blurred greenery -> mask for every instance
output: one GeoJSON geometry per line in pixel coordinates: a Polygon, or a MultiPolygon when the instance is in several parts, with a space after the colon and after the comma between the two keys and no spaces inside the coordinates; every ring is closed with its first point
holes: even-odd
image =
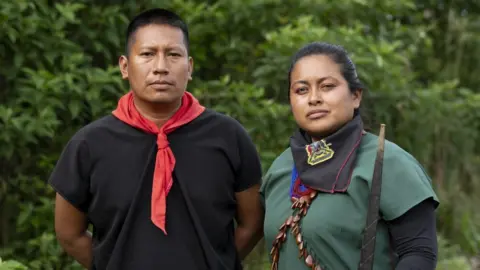
{"type": "MultiPolygon", "coordinates": [[[[53,224],[53,192],[46,181],[63,147],[72,134],[82,126],[110,112],[128,86],[121,79],[116,61],[124,46],[124,31],[129,19],[141,10],[153,7],[166,7],[177,11],[188,21],[191,35],[191,53],[195,60],[194,79],[189,88],[205,105],[237,118],[249,131],[259,150],[265,170],[286,146],[294,126],[287,102],[287,71],[290,57],[301,46],[310,41],[326,41],[343,45],[350,51],[361,78],[368,86],[369,92],[363,105],[373,132],[377,131],[380,123],[386,123],[388,138],[412,153],[429,171],[442,202],[438,212],[440,255],[438,269],[472,269],[480,250],[480,213],[475,209],[480,200],[480,118],[480,65],[480,2],[473,0],[384,0],[380,1],[350,0],[221,0],[215,1],[181,0],[164,1],[154,0],[101,1],[79,0],[0,1],[0,258],[0,269],[82,269],[61,250],[55,239],[53,224]]],[[[245,262],[245,270],[269,269],[263,240],[245,262]]]]}

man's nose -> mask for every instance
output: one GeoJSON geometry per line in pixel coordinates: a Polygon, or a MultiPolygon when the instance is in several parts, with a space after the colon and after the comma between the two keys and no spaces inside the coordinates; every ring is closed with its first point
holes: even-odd
{"type": "Polygon", "coordinates": [[[165,74],[169,72],[169,70],[167,60],[163,55],[164,54],[158,54],[156,57],[154,65],[154,73],[160,73],[165,74]]]}

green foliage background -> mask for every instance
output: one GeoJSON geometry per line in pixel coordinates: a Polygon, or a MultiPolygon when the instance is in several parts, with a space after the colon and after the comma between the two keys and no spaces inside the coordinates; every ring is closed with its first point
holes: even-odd
{"type": "MultiPolygon", "coordinates": [[[[360,76],[370,89],[364,105],[374,133],[381,122],[387,124],[387,137],[412,153],[429,171],[442,202],[438,212],[440,251],[439,269],[470,269],[480,251],[480,214],[474,211],[479,202],[480,182],[480,67],[480,2],[473,0],[400,0],[233,0],[201,1],[197,0],[147,1],[82,1],[17,0],[0,2],[0,257],[7,261],[0,261],[0,269],[80,269],[60,248],[55,239],[53,224],[53,191],[46,185],[46,181],[63,147],[72,134],[82,126],[112,111],[119,97],[129,89],[120,77],[116,62],[124,47],[124,31],[129,19],[141,10],[153,7],[168,7],[180,13],[190,24],[192,54],[195,60],[194,80],[188,87],[205,105],[235,117],[248,129],[260,152],[265,170],[286,146],[294,125],[286,99],[286,80],[289,58],[303,44],[313,41],[326,41],[343,45],[350,51],[360,76]]],[[[262,242],[246,262],[246,269],[268,269],[262,242]]]]}

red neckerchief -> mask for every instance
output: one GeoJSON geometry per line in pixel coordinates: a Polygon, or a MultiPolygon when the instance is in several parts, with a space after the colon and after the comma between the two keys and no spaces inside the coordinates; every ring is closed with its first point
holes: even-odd
{"type": "Polygon", "coordinates": [[[159,129],[153,122],[148,120],[139,113],[134,104],[133,95],[131,91],[120,98],[117,108],[113,111],[113,115],[127,124],[140,129],[148,133],[157,135],[157,143],[158,151],[156,157],[152,188],[151,207],[151,221],[166,234],[166,197],[173,183],[172,174],[175,164],[175,158],[167,140],[167,135],[179,127],[188,123],[198,117],[205,109],[191,93],[185,91],[182,97],[182,102],[180,107],[174,115],[159,129]]]}

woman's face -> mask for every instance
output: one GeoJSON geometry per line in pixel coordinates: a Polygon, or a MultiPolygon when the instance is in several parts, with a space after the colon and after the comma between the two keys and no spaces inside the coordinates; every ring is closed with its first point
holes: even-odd
{"type": "Polygon", "coordinates": [[[341,73],[340,66],[329,57],[325,55],[311,55],[302,58],[296,62],[291,73],[290,100],[293,115],[299,127],[306,131],[313,139],[317,140],[327,136],[336,131],[353,118],[354,110],[359,108],[362,95],[361,89],[351,93],[347,82],[341,73]]]}

